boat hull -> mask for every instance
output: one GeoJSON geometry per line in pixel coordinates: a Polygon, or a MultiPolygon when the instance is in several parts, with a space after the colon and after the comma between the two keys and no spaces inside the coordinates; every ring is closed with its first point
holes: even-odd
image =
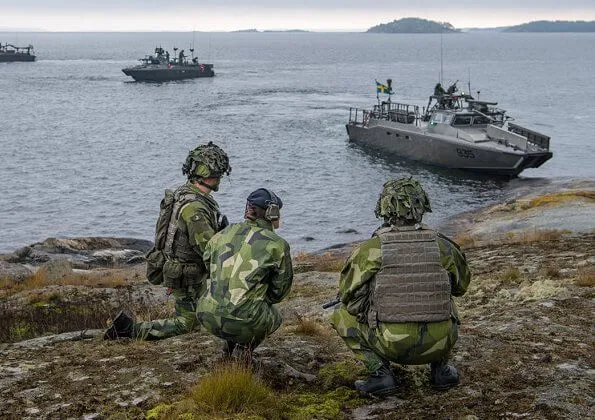
{"type": "Polygon", "coordinates": [[[35,61],[35,55],[21,54],[0,54],[0,62],[31,62],[35,61]]]}
{"type": "Polygon", "coordinates": [[[539,166],[553,156],[550,151],[537,152],[505,151],[489,147],[485,144],[469,142],[440,135],[433,135],[426,132],[379,125],[368,127],[359,124],[349,123],[346,127],[350,141],[369,146],[382,151],[427,164],[441,167],[464,170],[504,177],[515,177],[526,168],[539,166]]]}
{"type": "Polygon", "coordinates": [[[214,76],[213,65],[203,65],[203,68],[192,66],[181,68],[148,68],[138,67],[126,68],[122,70],[127,76],[131,76],[135,81],[146,82],[162,82],[180,80],[214,76]]]}

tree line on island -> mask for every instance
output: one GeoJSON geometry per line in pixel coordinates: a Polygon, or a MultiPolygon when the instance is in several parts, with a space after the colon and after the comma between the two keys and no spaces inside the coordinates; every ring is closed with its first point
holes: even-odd
{"type": "MultiPolygon", "coordinates": [[[[366,33],[453,33],[462,32],[462,29],[458,29],[448,22],[439,22],[418,18],[403,18],[391,22],[377,25],[368,29],[366,33]]],[[[535,21],[514,26],[490,28],[467,28],[466,31],[475,30],[489,30],[503,32],[595,32],[595,21],[535,21]]]]}

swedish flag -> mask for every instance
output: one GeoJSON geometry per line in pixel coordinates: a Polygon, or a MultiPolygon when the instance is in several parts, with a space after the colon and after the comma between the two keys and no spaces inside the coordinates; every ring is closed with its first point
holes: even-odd
{"type": "Polygon", "coordinates": [[[385,85],[376,81],[377,94],[378,93],[393,94],[392,89],[385,85]]]}

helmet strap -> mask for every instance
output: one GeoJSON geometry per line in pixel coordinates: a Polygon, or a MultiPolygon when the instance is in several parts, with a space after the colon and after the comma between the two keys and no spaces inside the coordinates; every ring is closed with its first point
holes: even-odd
{"type": "Polygon", "coordinates": [[[205,187],[211,191],[218,191],[219,187],[219,182],[218,182],[213,185],[207,183],[202,179],[204,178],[199,178],[196,182],[200,185],[204,186],[205,187]]]}

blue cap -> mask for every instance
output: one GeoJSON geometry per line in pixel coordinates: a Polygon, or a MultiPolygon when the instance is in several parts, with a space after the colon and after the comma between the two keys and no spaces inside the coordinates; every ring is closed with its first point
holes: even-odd
{"type": "Polygon", "coordinates": [[[247,202],[263,209],[267,208],[269,204],[275,204],[281,209],[283,205],[282,201],[273,191],[263,188],[261,188],[251,192],[247,199],[247,202]]]}

